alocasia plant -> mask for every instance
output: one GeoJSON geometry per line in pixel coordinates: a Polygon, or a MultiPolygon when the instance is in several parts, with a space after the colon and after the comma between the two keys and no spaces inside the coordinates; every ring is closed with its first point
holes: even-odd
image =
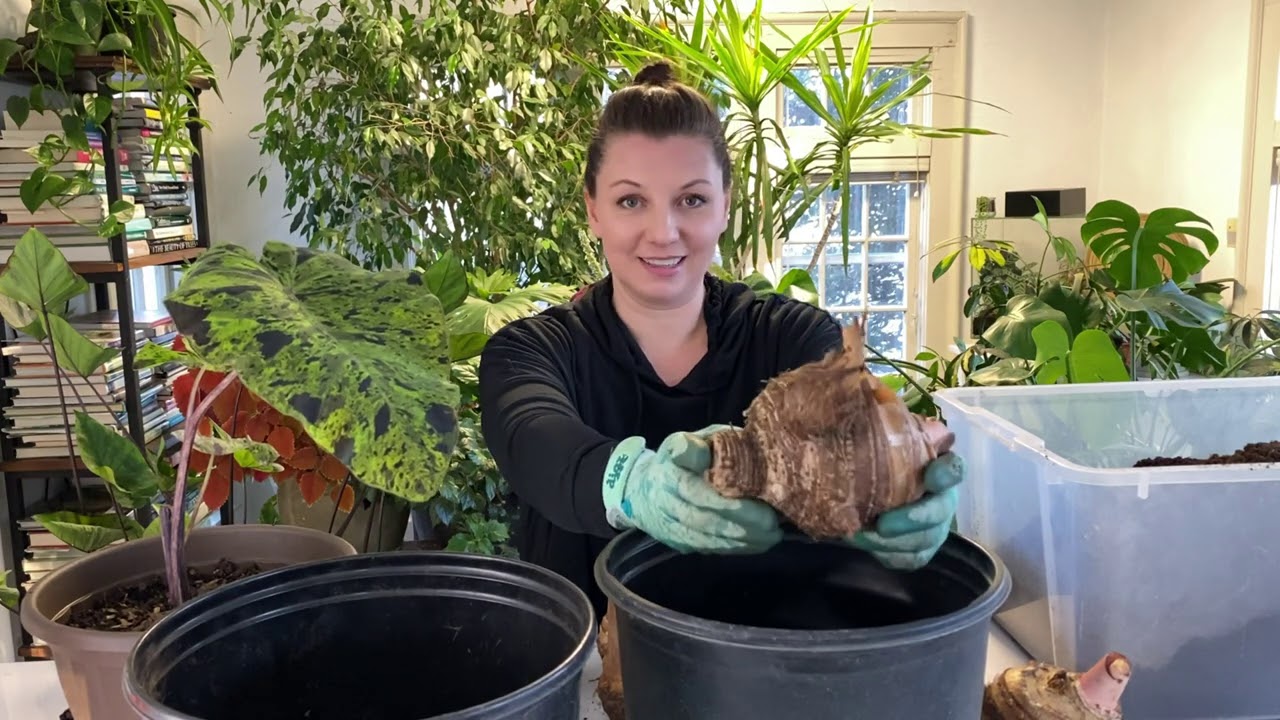
{"type": "Polygon", "coordinates": [[[216,245],[195,263],[164,302],[186,343],[211,370],[228,372],[279,412],[296,420],[321,449],[334,454],[361,483],[412,502],[426,502],[438,491],[456,442],[459,390],[450,378],[451,358],[443,305],[417,272],[392,270],[371,273],[336,255],[270,241],[258,260],[243,246],[216,245]]]}

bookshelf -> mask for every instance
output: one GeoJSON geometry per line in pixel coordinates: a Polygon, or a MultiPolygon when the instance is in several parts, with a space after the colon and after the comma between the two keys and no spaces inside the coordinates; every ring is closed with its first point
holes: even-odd
{"type": "MultiPolygon", "coordinates": [[[[145,143],[157,115],[149,110],[144,93],[114,93],[104,80],[109,76],[134,69],[127,59],[117,56],[81,56],[76,58],[74,76],[64,82],[71,93],[96,93],[113,97],[113,110],[101,127],[99,149],[103,166],[94,172],[105,207],[125,197],[144,209],[117,235],[94,243],[79,239],[68,242],[91,245],[92,260],[71,258],[71,267],[91,285],[85,315],[113,310],[110,333],[100,324],[100,332],[119,336],[120,366],[103,375],[113,410],[122,405],[129,435],[142,444],[152,435],[151,448],[173,446],[172,432],[180,427],[181,415],[173,417],[171,407],[156,420],[155,400],[146,399],[134,364],[136,350],[158,324],[154,318],[142,318],[134,302],[135,271],[144,268],[178,267],[198,257],[210,246],[203,151],[197,104],[186,127],[196,152],[186,158],[178,179],[167,173],[166,159],[150,155],[145,143]]],[[[13,569],[20,592],[25,595],[24,581],[35,581],[22,569],[30,563],[31,522],[23,523],[33,508],[28,489],[44,478],[46,501],[50,482],[71,478],[73,462],[81,478],[93,478],[80,460],[66,457],[65,447],[55,456],[23,456],[32,447],[17,428],[15,399],[22,391],[9,386],[21,361],[6,353],[0,356],[0,428],[14,431],[0,433],[0,484],[3,488],[0,516],[8,542],[1,569],[13,569]]],[[[8,96],[44,79],[11,63],[0,75],[0,94],[8,96]]],[[[9,252],[18,238],[2,234],[7,226],[24,229],[34,222],[28,217],[13,221],[0,209],[0,270],[6,268],[9,252]]],[[[18,643],[17,658],[40,659],[48,656],[10,616],[18,643]]],[[[15,333],[0,320],[0,336],[10,348],[15,333]]],[[[211,87],[205,80],[192,80],[191,87],[198,101],[201,91],[211,87]]],[[[229,502],[221,510],[221,522],[230,523],[229,502]]],[[[9,134],[18,137],[33,122],[29,118],[21,130],[9,134]]],[[[0,203],[3,199],[4,179],[0,172],[0,203]]],[[[56,436],[64,439],[60,424],[56,436]]],[[[0,143],[11,148],[18,143],[0,143]]]]}

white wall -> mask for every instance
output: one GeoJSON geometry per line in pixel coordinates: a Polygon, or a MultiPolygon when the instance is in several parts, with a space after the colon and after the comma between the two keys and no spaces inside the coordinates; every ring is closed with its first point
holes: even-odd
{"type": "MultiPolygon", "coordinates": [[[[1248,56],[1252,9],[1249,0],[1222,0],[1212,3],[1189,0],[1127,0],[1109,3],[1102,112],[1100,196],[1120,198],[1143,211],[1171,205],[1192,209],[1211,223],[1225,246],[1228,240],[1227,222],[1239,215],[1246,112],[1248,56]]],[[[1234,250],[1220,249],[1203,275],[1213,279],[1236,276],[1234,250]]]]}

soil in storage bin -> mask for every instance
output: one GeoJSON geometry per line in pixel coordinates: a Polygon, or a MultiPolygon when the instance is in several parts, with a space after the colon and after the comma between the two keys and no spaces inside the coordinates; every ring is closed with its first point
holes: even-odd
{"type": "Polygon", "coordinates": [[[1134,464],[1134,468],[1147,467],[1174,466],[1187,465],[1220,465],[1266,463],[1280,462],[1280,440],[1266,443],[1251,443],[1235,453],[1228,455],[1214,454],[1207,458],[1165,457],[1158,457],[1141,460],[1134,464]]]}
{"type": "MultiPolygon", "coordinates": [[[[126,632],[138,632],[147,630],[171,610],[164,576],[162,574],[141,582],[112,589],[76,605],[59,622],[72,627],[103,631],[126,632]]],[[[214,565],[201,568],[188,568],[187,573],[192,589],[197,597],[228,583],[260,573],[265,569],[256,564],[239,565],[224,559],[214,565]]]]}

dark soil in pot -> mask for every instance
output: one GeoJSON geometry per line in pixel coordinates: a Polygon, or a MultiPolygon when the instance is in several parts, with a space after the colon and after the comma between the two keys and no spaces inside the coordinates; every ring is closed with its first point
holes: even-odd
{"type": "Polygon", "coordinates": [[[1263,464],[1280,462],[1280,440],[1262,443],[1250,443],[1234,453],[1227,455],[1215,454],[1205,458],[1170,457],[1158,457],[1141,460],[1134,464],[1134,468],[1149,467],[1203,465],[1263,464]]]}
{"type": "MultiPolygon", "coordinates": [[[[161,574],[141,581],[117,586],[97,596],[89,598],[74,606],[58,621],[72,627],[94,630],[120,632],[144,632],[172,609],[165,580],[161,574]]],[[[236,564],[223,559],[211,567],[188,568],[187,575],[195,596],[200,596],[227,584],[262,572],[264,568],[256,563],[236,564]]]]}

